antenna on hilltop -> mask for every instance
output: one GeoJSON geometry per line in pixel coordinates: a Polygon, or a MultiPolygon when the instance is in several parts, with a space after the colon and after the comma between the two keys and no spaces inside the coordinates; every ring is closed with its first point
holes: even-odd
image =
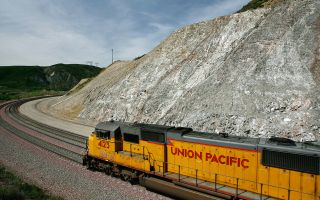
{"type": "Polygon", "coordinates": [[[87,63],[86,61],[87,65],[93,65],[93,61],[87,61],[87,63]]]}
{"type": "Polygon", "coordinates": [[[112,65],[113,63],[113,49],[111,50],[112,52],[112,65]]]}

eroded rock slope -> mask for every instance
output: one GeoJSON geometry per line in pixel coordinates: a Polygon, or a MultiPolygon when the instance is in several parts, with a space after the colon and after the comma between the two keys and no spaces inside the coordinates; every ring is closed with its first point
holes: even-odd
{"type": "Polygon", "coordinates": [[[136,121],[141,122],[191,127],[195,130],[213,132],[226,132],[230,134],[251,136],[255,137],[264,136],[270,137],[274,135],[288,137],[297,140],[311,140],[320,138],[320,7],[320,0],[288,0],[274,8],[260,9],[218,18],[184,27],[173,33],[153,50],[138,60],[127,62],[117,62],[110,66],[94,80],[77,92],[56,103],[52,108],[66,113],[74,109],[80,118],[100,120],[120,120],[132,122],[136,121]]]}

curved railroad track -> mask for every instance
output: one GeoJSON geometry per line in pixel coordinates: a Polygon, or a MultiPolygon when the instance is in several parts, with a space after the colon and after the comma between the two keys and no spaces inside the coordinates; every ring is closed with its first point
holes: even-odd
{"type": "Polygon", "coordinates": [[[7,130],[9,132],[35,145],[57,154],[78,163],[82,163],[82,156],[85,150],[87,137],[79,135],[53,127],[40,123],[20,113],[18,109],[20,105],[28,101],[34,100],[40,98],[32,98],[30,99],[20,100],[5,102],[0,105],[0,126],[7,130]]]}
{"type": "MultiPolygon", "coordinates": [[[[28,101],[36,100],[40,98],[29,98],[31,99],[19,100],[0,103],[0,127],[4,128],[7,132],[17,136],[33,144],[34,145],[59,155],[77,163],[82,163],[82,158],[85,152],[86,144],[87,137],[53,127],[41,123],[31,119],[19,112],[19,106],[28,101]]],[[[162,183],[161,187],[166,187],[166,191],[170,191],[171,195],[176,196],[172,194],[174,194],[179,187],[169,183],[162,183]]],[[[203,194],[196,192],[191,191],[185,188],[181,190],[184,191],[188,190],[191,199],[199,198],[203,197],[203,194]]],[[[150,189],[156,191],[161,194],[163,194],[163,191],[156,190],[156,186],[150,189]]],[[[222,198],[215,197],[215,199],[220,199],[222,198]]]]}

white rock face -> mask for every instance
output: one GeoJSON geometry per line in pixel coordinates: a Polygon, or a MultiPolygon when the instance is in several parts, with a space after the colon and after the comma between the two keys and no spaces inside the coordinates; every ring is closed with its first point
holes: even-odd
{"type": "Polygon", "coordinates": [[[274,9],[260,9],[218,18],[213,20],[190,25],[176,31],[152,51],[138,60],[129,62],[117,62],[108,68],[94,80],[78,92],[69,96],[62,102],[51,108],[58,110],[67,110],[81,105],[80,118],[93,119],[101,121],[113,119],[132,122],[136,121],[140,122],[192,127],[194,130],[210,132],[226,132],[230,134],[258,137],[262,136],[269,137],[274,135],[292,138],[296,140],[309,140],[320,139],[320,0],[289,0],[274,9]]]}

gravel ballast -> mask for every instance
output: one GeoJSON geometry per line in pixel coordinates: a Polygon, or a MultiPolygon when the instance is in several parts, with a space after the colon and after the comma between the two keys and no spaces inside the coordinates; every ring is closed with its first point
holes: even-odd
{"type": "Polygon", "coordinates": [[[19,138],[0,127],[0,134],[1,138],[0,143],[0,162],[6,167],[15,172],[22,178],[28,182],[32,183],[48,191],[54,195],[59,196],[65,199],[148,199],[168,199],[167,197],[148,191],[143,187],[136,185],[132,186],[132,185],[119,179],[108,176],[100,172],[93,172],[78,164],[60,157],[55,154],[37,147],[19,138]]]}

